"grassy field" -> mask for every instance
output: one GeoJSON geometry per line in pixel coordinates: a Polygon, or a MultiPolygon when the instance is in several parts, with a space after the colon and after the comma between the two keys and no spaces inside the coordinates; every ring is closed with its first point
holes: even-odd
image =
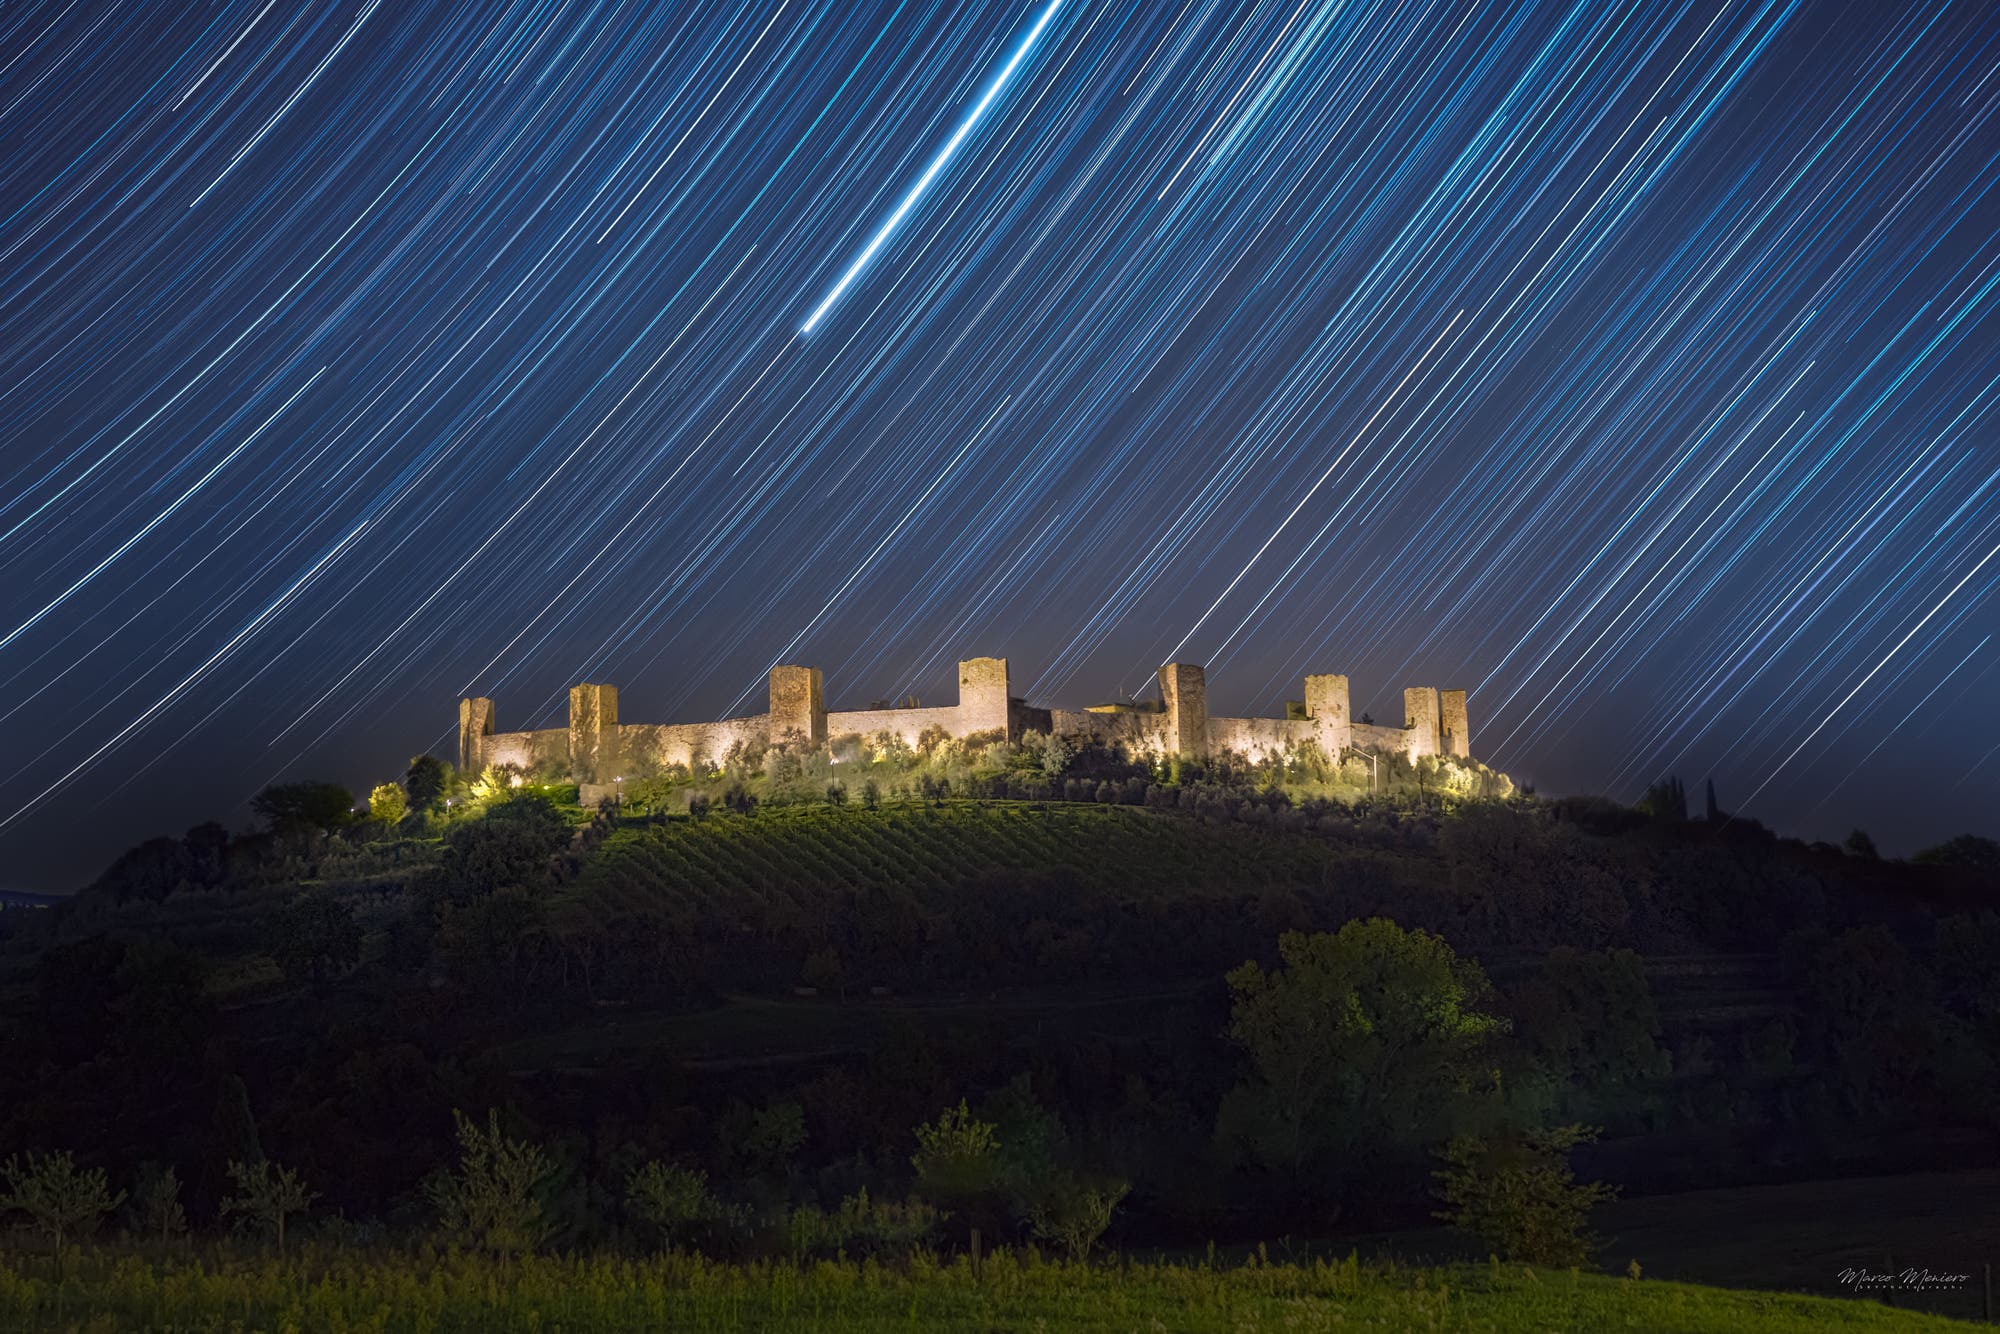
{"type": "MultiPolygon", "coordinates": [[[[1841,1298],[1864,1296],[1906,1309],[1973,1321],[1982,1317],[1984,1265],[2000,1266],[2000,1170],[1925,1172],[1683,1192],[1615,1201],[1593,1212],[1592,1228],[1605,1239],[1599,1261],[1614,1272],[1636,1259],[1647,1279],[1841,1298]],[[1900,1274],[1907,1269],[1966,1276],[1962,1282],[1911,1287],[1900,1283],[1860,1289],[1841,1278],[1847,1270],[1900,1274]]],[[[1297,1245],[1305,1254],[1342,1253],[1357,1246],[1363,1257],[1412,1264],[1457,1264],[1478,1258],[1474,1240],[1442,1227],[1355,1236],[1332,1236],[1297,1245]]]]}
{"type": "Polygon", "coordinates": [[[73,1261],[60,1301],[46,1261],[0,1260],[0,1326],[9,1329],[394,1331],[874,1331],[1311,1331],[1358,1327],[1445,1331],[1661,1330],[1700,1334],[1804,1334],[1808,1331],[1918,1331],[1963,1328],[1949,1321],[1874,1304],[1485,1265],[1424,1269],[1363,1267],[1351,1261],[1308,1265],[1060,1265],[993,1255],[975,1271],[970,1262],[730,1266],[677,1256],[651,1261],[543,1258],[501,1263],[454,1256],[426,1262],[388,1253],[332,1252],[284,1263],[257,1259],[165,1260],[97,1252],[73,1261]]]}

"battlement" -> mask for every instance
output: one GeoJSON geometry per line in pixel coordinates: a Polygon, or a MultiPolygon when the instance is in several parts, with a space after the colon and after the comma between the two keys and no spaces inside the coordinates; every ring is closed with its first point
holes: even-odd
{"type": "Polygon", "coordinates": [[[771,668],[767,712],[703,724],[621,724],[616,685],[586,683],[571,688],[568,727],[511,733],[496,732],[494,701],[481,697],[461,700],[459,755],[463,770],[510,764],[525,771],[559,766],[584,789],[585,801],[611,792],[627,766],[719,764],[733,749],[760,744],[824,745],[834,738],[886,734],[914,747],[928,735],[1014,741],[1031,730],[1122,746],[1135,755],[1202,757],[1231,752],[1256,760],[1302,746],[1315,746],[1335,761],[1355,750],[1419,757],[1471,757],[1466,691],[1413,686],[1404,691],[1404,725],[1391,728],[1352,720],[1348,677],[1321,673],[1304,677],[1303,717],[1238,718],[1209,715],[1205,668],[1178,662],[1159,668],[1160,703],[1123,702],[1076,709],[1034,708],[1011,695],[1007,659],[984,657],[959,662],[959,699],[951,705],[828,711],[821,670],[792,664],[771,668]]]}

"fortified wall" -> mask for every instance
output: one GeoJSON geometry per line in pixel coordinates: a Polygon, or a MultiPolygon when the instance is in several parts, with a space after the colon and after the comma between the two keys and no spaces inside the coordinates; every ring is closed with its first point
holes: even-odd
{"type": "Polygon", "coordinates": [[[568,727],[499,733],[492,699],[460,700],[459,766],[465,772],[506,764],[526,769],[561,767],[584,789],[586,802],[610,791],[624,766],[645,760],[664,765],[718,763],[739,746],[790,741],[821,743],[842,736],[888,733],[913,746],[932,727],[956,738],[1018,739],[1030,730],[1123,746],[1134,755],[1206,755],[1233,751],[1254,761],[1299,745],[1316,745],[1334,760],[1352,750],[1420,757],[1440,755],[1470,758],[1466,691],[1413,686],[1404,691],[1404,724],[1398,728],[1357,722],[1351,718],[1349,682],[1345,675],[1311,675],[1304,678],[1302,703],[1286,718],[1240,718],[1209,715],[1204,667],[1169,663],[1158,670],[1161,699],[1158,703],[1104,705],[1078,710],[1035,708],[1011,694],[1006,658],[974,658],[958,663],[959,698],[955,705],[828,712],[820,669],[789,665],[771,669],[767,712],[701,724],[621,724],[616,685],[582,684],[571,687],[568,727]]]}

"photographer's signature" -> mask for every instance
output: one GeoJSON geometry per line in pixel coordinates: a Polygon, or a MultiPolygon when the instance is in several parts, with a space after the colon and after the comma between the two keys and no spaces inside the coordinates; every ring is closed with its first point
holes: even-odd
{"type": "Polygon", "coordinates": [[[1922,1268],[1877,1271],[1856,1267],[1842,1269],[1838,1275],[1839,1283],[1857,1292],[1880,1291],[1912,1292],[1950,1290],[1964,1287],[1970,1280],[1969,1273],[1932,1271],[1922,1268]]]}

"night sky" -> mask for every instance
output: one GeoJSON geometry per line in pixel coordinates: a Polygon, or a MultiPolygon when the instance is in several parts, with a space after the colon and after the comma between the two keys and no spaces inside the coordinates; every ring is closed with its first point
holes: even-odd
{"type": "Polygon", "coordinates": [[[449,755],[461,694],[494,696],[502,730],[561,724],[571,682],[616,682],[625,721],[685,721],[758,710],[771,663],[819,665],[836,708],[907,693],[951,703],[958,657],[1007,655],[1018,694],[1067,706],[1148,689],[1161,661],[1205,662],[1215,712],[1280,712],[1305,671],[1348,672],[1356,711],[1397,722],[1405,684],[1469,688],[1475,753],[1542,790],[1633,797],[1667,771],[1786,832],[1834,838],[1861,824],[1891,853],[2000,824],[2000,15],[1988,0],[1940,4],[1125,0],[739,3],[53,0],[0,7],[0,885],[65,890],[142,837],[226,817],[273,778],[330,777],[365,790],[427,747],[449,755]]]}

